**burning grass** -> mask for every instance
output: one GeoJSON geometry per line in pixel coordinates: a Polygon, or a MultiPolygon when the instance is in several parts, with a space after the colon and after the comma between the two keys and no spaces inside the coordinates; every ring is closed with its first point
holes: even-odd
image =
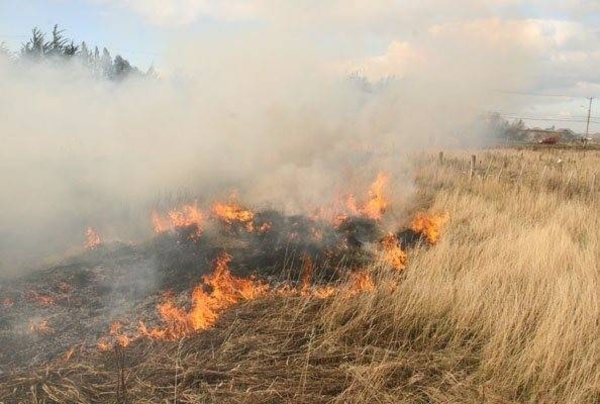
{"type": "MultiPolygon", "coordinates": [[[[190,319],[195,310],[193,292],[183,302],[172,297],[166,301],[186,325],[182,330],[184,338],[138,338],[126,344],[114,343],[103,353],[95,349],[68,350],[43,366],[17,367],[0,375],[0,396],[24,402],[311,402],[311,403],[363,403],[364,402],[596,403],[600,398],[600,349],[597,343],[600,281],[597,262],[600,262],[600,189],[591,181],[600,166],[600,154],[567,151],[494,151],[484,153],[473,177],[468,174],[468,154],[449,155],[441,165],[436,158],[422,158],[417,162],[417,182],[423,199],[431,203],[426,217],[417,212],[405,229],[388,235],[371,218],[345,219],[332,229],[317,226],[323,240],[341,241],[345,253],[364,255],[370,247],[366,265],[358,265],[332,283],[320,282],[326,260],[311,249],[316,220],[254,211],[254,228],[268,222],[269,232],[233,232],[247,246],[232,248],[232,260],[217,249],[209,255],[216,260],[215,271],[194,286],[209,301],[217,295],[224,296],[209,327],[194,328],[190,319]],[[261,283],[249,278],[249,262],[269,262],[265,251],[276,251],[285,227],[301,251],[294,264],[278,268],[295,268],[287,285],[267,277],[270,287],[258,293],[242,294],[238,279],[251,282],[253,292],[261,283]],[[238,253],[255,250],[264,261],[253,261],[256,256],[238,253]]],[[[196,252],[214,251],[205,232],[196,240],[173,244],[196,252]]],[[[124,323],[106,334],[115,340],[131,331],[124,323]]],[[[20,305],[19,296],[11,296],[12,307],[0,308],[6,312],[20,305]]],[[[160,331],[170,328],[168,321],[154,322],[160,331]]],[[[29,302],[37,311],[53,309],[29,302]]],[[[145,303],[146,310],[156,311],[154,302],[145,303]]]]}

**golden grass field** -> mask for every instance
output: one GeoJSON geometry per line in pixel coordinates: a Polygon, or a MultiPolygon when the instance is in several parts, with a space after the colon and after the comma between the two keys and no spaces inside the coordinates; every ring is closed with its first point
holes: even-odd
{"type": "Polygon", "coordinates": [[[215,328],[177,342],[139,341],[126,349],[122,376],[110,351],[21,372],[0,386],[0,402],[53,403],[123,402],[140,403],[284,403],[596,403],[600,401],[600,182],[600,151],[541,148],[537,150],[491,150],[474,152],[479,160],[471,177],[469,152],[446,152],[442,163],[436,154],[415,157],[416,208],[450,213],[450,218],[437,245],[412,251],[407,269],[399,275],[386,268],[372,268],[377,289],[350,298],[342,294],[325,300],[271,296],[237,306],[224,314],[215,328]],[[117,393],[119,379],[125,381],[125,389],[117,393]]]}
{"type": "Polygon", "coordinates": [[[532,402],[574,403],[597,402],[600,398],[600,282],[600,209],[597,173],[600,167],[600,153],[551,149],[535,151],[498,150],[477,154],[481,161],[473,178],[469,178],[468,154],[463,153],[446,157],[443,165],[435,164],[433,158],[420,163],[416,178],[420,189],[432,198],[432,209],[451,211],[452,219],[438,245],[414,257],[399,287],[391,292],[380,289],[360,302],[331,305],[325,316],[330,338],[358,340],[364,347],[375,346],[383,350],[369,366],[354,369],[358,374],[351,390],[344,398],[349,401],[412,402],[532,402]]]}

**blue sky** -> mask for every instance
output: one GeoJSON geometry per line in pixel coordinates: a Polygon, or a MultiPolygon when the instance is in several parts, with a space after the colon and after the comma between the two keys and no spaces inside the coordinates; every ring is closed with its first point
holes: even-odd
{"type": "Polygon", "coordinates": [[[147,68],[153,63],[159,63],[161,54],[165,45],[165,28],[152,25],[144,22],[140,16],[126,10],[117,11],[107,6],[86,1],[10,0],[0,0],[0,41],[4,41],[13,50],[18,49],[20,43],[25,42],[32,28],[37,26],[45,32],[50,33],[55,23],[66,30],[65,34],[77,42],[85,41],[92,46],[106,47],[114,53],[120,53],[137,65],[143,68],[147,68]]]}

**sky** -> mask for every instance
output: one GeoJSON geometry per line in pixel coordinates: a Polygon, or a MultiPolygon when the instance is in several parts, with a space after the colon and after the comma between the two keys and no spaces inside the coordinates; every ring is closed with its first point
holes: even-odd
{"type": "MultiPolygon", "coordinates": [[[[402,78],[434,61],[427,49],[427,44],[439,38],[451,38],[501,50],[509,46],[527,60],[527,80],[515,88],[515,83],[489,83],[490,92],[505,92],[506,97],[514,98],[514,108],[503,105],[499,112],[508,117],[524,117],[529,125],[544,127],[570,127],[578,131],[584,131],[589,97],[600,97],[600,0],[425,0],[418,2],[403,0],[280,0],[0,0],[0,41],[16,51],[35,25],[48,33],[55,23],[66,30],[66,34],[78,42],[84,40],[91,46],[107,47],[114,54],[121,54],[142,69],[153,66],[165,72],[179,69],[170,44],[194,37],[218,41],[222,37],[243,37],[266,28],[311,40],[324,63],[341,74],[359,72],[373,80],[390,76],[402,78]]],[[[591,132],[600,132],[600,99],[592,107],[591,132]]],[[[500,107],[489,105],[490,111],[500,107]]],[[[506,63],[511,64],[514,60],[507,58],[506,63]]]]}

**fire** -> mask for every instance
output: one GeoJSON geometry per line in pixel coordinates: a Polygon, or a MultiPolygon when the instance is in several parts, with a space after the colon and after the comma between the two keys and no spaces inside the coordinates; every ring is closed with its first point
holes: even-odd
{"type": "Polygon", "coordinates": [[[304,297],[314,297],[322,299],[332,296],[337,293],[337,288],[328,285],[322,286],[312,287],[312,279],[315,268],[315,265],[311,257],[307,253],[303,257],[301,279],[300,284],[300,288],[295,290],[294,289],[282,291],[282,294],[287,294],[289,295],[297,293],[304,297]]]}
{"type": "Polygon", "coordinates": [[[365,270],[353,272],[350,276],[348,287],[348,293],[351,295],[357,294],[363,292],[372,292],[375,288],[375,284],[369,272],[365,270]]]}
{"type": "Polygon", "coordinates": [[[236,223],[243,224],[249,232],[254,230],[254,226],[253,221],[254,217],[254,213],[251,211],[242,207],[235,202],[230,202],[226,204],[217,203],[213,206],[212,211],[215,216],[229,225],[236,223]]]}
{"type": "Polygon", "coordinates": [[[306,296],[310,295],[312,279],[313,274],[314,270],[314,264],[312,259],[307,253],[303,257],[302,265],[301,282],[300,293],[302,296],[306,296]]]}
{"type": "Polygon", "coordinates": [[[201,236],[204,219],[204,215],[195,202],[195,203],[182,206],[178,209],[174,209],[170,211],[165,215],[159,214],[156,210],[151,213],[151,217],[155,233],[162,233],[179,229],[184,229],[195,225],[196,231],[191,236],[191,238],[197,238],[201,236]]]}
{"type": "Polygon", "coordinates": [[[222,254],[215,262],[215,269],[212,274],[202,277],[203,284],[194,288],[191,298],[192,302],[190,311],[186,311],[176,306],[174,302],[170,299],[158,306],[158,310],[162,321],[166,324],[165,328],[150,330],[142,323],[140,327],[141,334],[154,338],[172,340],[181,338],[194,332],[212,327],[222,311],[241,301],[255,299],[268,291],[268,285],[249,279],[238,278],[232,275],[229,269],[229,264],[233,258],[228,254],[222,254]],[[210,292],[205,291],[205,287],[209,288],[210,292]]]}
{"type": "Polygon", "coordinates": [[[125,348],[137,337],[130,337],[125,334],[121,332],[122,325],[119,321],[115,321],[109,325],[109,336],[101,338],[97,345],[99,350],[103,352],[110,350],[113,347],[117,346],[125,348]]]}
{"type": "Polygon", "coordinates": [[[389,175],[382,172],[380,172],[369,188],[368,197],[367,201],[361,205],[358,204],[354,195],[350,194],[346,197],[344,209],[344,213],[339,213],[335,216],[334,223],[336,227],[342,222],[350,216],[363,216],[375,220],[380,220],[387,209],[389,204],[386,194],[386,188],[389,181],[389,175]]]}
{"type": "Polygon", "coordinates": [[[45,307],[49,307],[55,304],[55,300],[52,296],[46,295],[41,294],[35,291],[28,291],[26,295],[26,299],[31,302],[36,303],[41,306],[45,307]]]}
{"type": "Polygon", "coordinates": [[[271,229],[272,225],[270,224],[272,223],[266,222],[260,226],[259,231],[258,229],[259,234],[263,234],[267,232],[271,229]]]}
{"type": "Polygon", "coordinates": [[[93,228],[89,227],[88,227],[85,232],[86,239],[85,248],[91,250],[95,249],[101,245],[102,241],[100,236],[93,228]]]}
{"type": "Polygon", "coordinates": [[[383,173],[379,173],[376,179],[369,189],[369,200],[361,211],[365,216],[375,220],[381,219],[389,204],[385,194],[385,189],[389,179],[389,175],[383,173]]]}
{"type": "Polygon", "coordinates": [[[338,292],[338,289],[332,286],[328,286],[326,285],[324,286],[320,286],[315,288],[312,292],[311,296],[320,299],[325,299],[334,295],[338,292]]]}
{"type": "MultiPolygon", "coordinates": [[[[98,348],[103,352],[115,347],[126,347],[134,340],[141,337],[170,341],[180,339],[199,331],[209,329],[215,325],[223,311],[241,302],[257,299],[270,292],[274,295],[324,299],[334,295],[351,296],[361,293],[375,291],[376,285],[368,268],[350,272],[345,282],[325,286],[313,285],[313,277],[317,267],[313,258],[306,253],[302,259],[302,270],[298,286],[290,282],[281,287],[270,289],[268,284],[249,278],[245,279],[232,275],[229,266],[232,260],[231,254],[223,253],[214,261],[214,271],[202,277],[200,283],[191,292],[188,305],[183,306],[172,296],[165,296],[156,307],[162,326],[150,328],[140,321],[137,333],[128,335],[122,332],[122,324],[117,322],[111,324],[109,334],[98,341],[98,348]]],[[[359,205],[351,194],[344,205],[343,197],[329,210],[325,212],[337,222],[351,214],[380,221],[390,205],[385,192],[390,176],[381,172],[370,187],[368,199],[359,205]]],[[[155,211],[151,213],[155,232],[160,233],[194,226],[196,238],[201,235],[205,221],[205,215],[194,202],[162,215],[155,211]]],[[[229,226],[240,225],[250,232],[264,233],[271,230],[271,223],[255,221],[255,214],[235,202],[221,203],[217,202],[211,208],[209,226],[215,225],[214,218],[229,226]]],[[[377,249],[381,254],[379,260],[398,272],[406,268],[408,257],[401,247],[397,235],[390,233],[379,242],[377,249]]],[[[418,213],[412,222],[411,230],[424,236],[431,245],[438,241],[442,227],[449,219],[448,214],[432,214],[418,213]]],[[[330,234],[323,232],[320,221],[324,213],[320,210],[315,218],[315,224],[310,230],[313,241],[319,241],[330,234]]],[[[32,292],[29,299],[48,306],[53,303],[52,297],[32,292]]],[[[288,240],[300,239],[303,235],[295,224],[287,231],[288,240]]],[[[65,284],[59,289],[65,293],[69,291],[69,285],[65,284]]],[[[385,281],[379,281],[376,287],[386,287],[385,281]]],[[[98,236],[90,227],[87,233],[98,236]]],[[[377,243],[374,236],[369,242],[377,243]]],[[[371,252],[370,247],[364,251],[371,252]]]]}
{"type": "Polygon", "coordinates": [[[346,207],[348,211],[351,215],[356,215],[360,214],[360,210],[357,205],[354,195],[350,194],[347,198],[346,203],[346,207]]]}
{"type": "Polygon", "coordinates": [[[382,261],[390,266],[394,269],[398,271],[405,269],[408,257],[406,253],[401,249],[397,237],[392,233],[390,233],[381,240],[380,245],[383,254],[382,261]]]}
{"type": "Polygon", "coordinates": [[[104,340],[100,340],[97,344],[99,351],[104,352],[108,351],[112,348],[111,347],[110,343],[104,340]]]}
{"type": "Polygon", "coordinates": [[[49,335],[55,332],[54,331],[50,326],[49,327],[48,320],[42,320],[40,321],[31,321],[30,324],[29,328],[30,332],[34,334],[45,335],[49,335]]]}
{"type": "Polygon", "coordinates": [[[446,213],[428,215],[422,212],[419,212],[412,221],[411,229],[416,232],[422,234],[431,245],[435,244],[439,239],[442,227],[444,226],[449,219],[449,215],[446,213]]]}
{"type": "Polygon", "coordinates": [[[322,220],[331,223],[334,228],[338,228],[344,221],[353,216],[361,216],[375,220],[380,220],[387,210],[389,206],[389,202],[386,191],[390,176],[386,173],[380,172],[370,186],[366,198],[361,198],[359,203],[354,194],[346,194],[334,199],[330,205],[315,208],[311,218],[315,220],[322,220]]]}

